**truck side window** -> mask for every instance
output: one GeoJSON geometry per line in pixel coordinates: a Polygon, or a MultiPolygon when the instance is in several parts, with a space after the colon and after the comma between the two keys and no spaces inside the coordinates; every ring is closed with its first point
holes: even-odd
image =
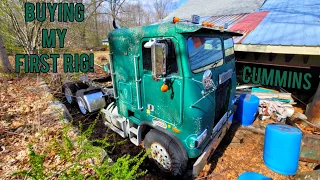
{"type": "Polygon", "coordinates": [[[174,73],[178,73],[177,59],[176,55],[175,46],[172,40],[166,40],[167,45],[168,49],[167,62],[166,66],[167,72],[168,75],[174,73]]]}
{"type": "Polygon", "coordinates": [[[171,39],[160,40],[161,43],[165,43],[168,49],[167,48],[168,52],[166,59],[166,73],[167,75],[175,73],[179,73],[178,72],[177,57],[176,56],[175,45],[171,39]]]}
{"type": "Polygon", "coordinates": [[[152,68],[151,53],[151,49],[149,48],[145,48],[144,46],[146,42],[147,44],[147,41],[146,41],[142,43],[142,51],[143,65],[143,69],[146,70],[150,70],[151,72],[152,68]]]}
{"type": "MultiPolygon", "coordinates": [[[[166,74],[168,75],[174,73],[178,73],[177,57],[176,56],[175,46],[172,40],[170,39],[165,39],[158,42],[165,43],[168,49],[168,53],[166,59],[167,64],[166,65],[166,70],[167,70],[166,74]]],[[[146,41],[142,43],[142,51],[143,65],[143,69],[146,70],[152,70],[151,50],[150,48],[145,48],[144,45],[147,41],[146,41]]]]}

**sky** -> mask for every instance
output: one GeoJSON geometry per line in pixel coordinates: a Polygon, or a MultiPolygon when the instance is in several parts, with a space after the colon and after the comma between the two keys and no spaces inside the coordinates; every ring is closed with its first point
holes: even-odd
{"type": "MultiPolygon", "coordinates": [[[[175,8],[170,11],[172,11],[178,8],[186,2],[189,0],[172,0],[172,6],[169,7],[173,7],[175,8]]],[[[151,1],[149,1],[141,0],[139,1],[142,2],[144,4],[149,4],[153,2],[151,1]]],[[[128,2],[130,2],[134,3],[138,1],[140,0],[138,0],[128,0],[128,2]]]]}
{"type": "Polygon", "coordinates": [[[174,7],[175,9],[170,10],[173,11],[178,8],[186,2],[189,0],[173,0],[172,3],[173,4],[175,5],[171,7],[174,7]]]}
{"type": "Polygon", "coordinates": [[[178,3],[179,7],[184,4],[184,3],[188,1],[189,0],[179,0],[178,3]]]}

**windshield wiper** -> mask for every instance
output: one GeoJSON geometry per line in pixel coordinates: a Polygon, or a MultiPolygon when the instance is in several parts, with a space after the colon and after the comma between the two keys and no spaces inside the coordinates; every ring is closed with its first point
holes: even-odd
{"type": "Polygon", "coordinates": [[[221,59],[215,62],[211,65],[211,68],[215,69],[217,66],[216,65],[223,59],[221,59]]]}

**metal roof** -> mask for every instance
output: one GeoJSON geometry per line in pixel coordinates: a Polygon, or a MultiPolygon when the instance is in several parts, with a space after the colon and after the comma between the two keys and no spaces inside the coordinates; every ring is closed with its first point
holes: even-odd
{"type": "Polygon", "coordinates": [[[258,11],[261,12],[269,11],[268,13],[260,23],[241,43],[244,44],[272,45],[279,45],[302,46],[320,46],[320,0],[267,0],[263,5],[258,11]]]}
{"type": "MultiPolygon", "coordinates": [[[[217,25],[223,25],[228,22],[229,26],[229,30],[238,32],[243,34],[243,37],[237,37],[234,39],[236,43],[244,45],[257,45],[290,46],[305,46],[309,47],[320,46],[320,0],[266,0],[261,7],[254,12],[235,15],[231,14],[232,15],[215,16],[209,17],[206,21],[214,22],[217,25]]],[[[238,0],[238,4],[243,1],[238,0]]]]}
{"type": "MultiPolygon", "coordinates": [[[[214,23],[215,26],[225,26],[225,24],[227,24],[230,31],[238,32],[243,34],[245,35],[245,31],[237,30],[231,30],[230,26],[231,27],[233,27],[234,23],[235,24],[244,18],[249,14],[247,13],[243,13],[241,14],[227,15],[217,16],[213,16],[205,20],[206,21],[212,23],[214,23]]],[[[241,37],[234,37],[234,42],[236,43],[242,39],[246,37],[244,36],[239,36],[241,37]]]]}
{"type": "Polygon", "coordinates": [[[242,14],[225,15],[217,16],[213,16],[206,19],[204,20],[211,23],[214,23],[216,27],[217,26],[224,26],[226,22],[228,25],[228,27],[231,27],[240,20],[248,15],[248,13],[240,13],[242,14]]]}
{"type": "Polygon", "coordinates": [[[188,0],[187,2],[166,17],[165,20],[169,20],[176,16],[176,17],[183,18],[190,18],[194,14],[198,15],[202,17],[209,16],[228,15],[233,14],[250,13],[255,11],[256,9],[260,8],[264,1],[265,0],[188,0]]]}
{"type": "Polygon", "coordinates": [[[243,34],[243,37],[234,39],[234,42],[239,44],[243,42],[243,41],[260,23],[268,13],[268,11],[264,11],[260,12],[255,12],[247,15],[238,22],[233,24],[233,26],[229,28],[230,31],[234,31],[239,32],[243,34]]]}

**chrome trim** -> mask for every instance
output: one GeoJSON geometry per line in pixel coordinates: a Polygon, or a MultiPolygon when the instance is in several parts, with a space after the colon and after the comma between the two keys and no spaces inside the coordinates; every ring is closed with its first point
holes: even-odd
{"type": "MultiPolygon", "coordinates": [[[[114,79],[116,74],[114,73],[113,64],[113,53],[109,53],[110,59],[110,72],[112,81],[113,89],[115,89],[116,86],[115,85],[114,79]]],[[[118,99],[119,98],[116,90],[114,90],[114,95],[114,99],[118,99]]]]}
{"type": "Polygon", "coordinates": [[[223,73],[219,74],[219,84],[222,84],[232,77],[233,71],[234,70],[230,69],[229,70],[223,73]]]}
{"type": "MultiPolygon", "coordinates": [[[[222,126],[213,137],[212,139],[203,152],[198,158],[196,162],[194,163],[193,168],[193,177],[197,177],[197,175],[201,172],[203,168],[207,163],[207,161],[210,156],[215,150],[218,146],[221,141],[227,132],[230,127],[232,122],[227,120],[230,118],[226,118],[226,122],[222,125],[222,126]]],[[[224,122],[225,120],[222,119],[223,118],[227,117],[227,113],[225,113],[225,114],[221,119],[220,121],[224,122]]],[[[229,116],[232,117],[232,116],[233,115],[229,116]]]]}
{"type": "Polygon", "coordinates": [[[227,116],[228,118],[228,113],[227,111],[224,115],[219,121],[213,129],[212,133],[212,137],[215,137],[216,133],[217,135],[220,129],[221,129],[228,119],[227,116]]]}
{"type": "Polygon", "coordinates": [[[138,77],[138,73],[137,71],[138,67],[137,66],[138,64],[137,59],[140,57],[138,56],[134,56],[134,70],[135,74],[136,90],[137,102],[138,110],[142,110],[144,108],[141,105],[140,89],[140,86],[141,78],[138,77]]]}
{"type": "Polygon", "coordinates": [[[201,145],[203,141],[207,136],[207,129],[206,129],[197,137],[196,142],[197,140],[197,147],[196,145],[197,148],[201,145]]]}

